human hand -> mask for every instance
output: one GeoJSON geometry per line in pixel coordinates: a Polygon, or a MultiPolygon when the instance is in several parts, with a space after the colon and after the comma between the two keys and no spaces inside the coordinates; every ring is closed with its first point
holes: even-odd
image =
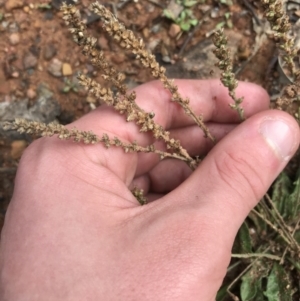
{"type": "MultiPolygon", "coordinates": [[[[266,192],[268,188],[299,146],[299,127],[292,117],[283,112],[268,109],[268,96],[264,90],[252,84],[240,83],[236,93],[245,96],[243,106],[248,119],[238,126],[238,114],[229,108],[230,99],[227,90],[216,80],[205,81],[177,80],[179,90],[190,98],[192,106],[198,114],[202,113],[218,143],[212,148],[212,144],[175,103],[169,102],[169,95],[156,81],[136,88],[138,104],[148,111],[154,111],[156,121],[170,131],[173,136],[179,139],[191,155],[202,155],[210,151],[198,168],[192,173],[183,162],[172,160],[159,161],[155,154],[126,154],[119,148],[106,149],[101,145],[83,145],[51,138],[42,138],[31,144],[22,157],[17,175],[14,194],[7,213],[1,239],[0,270],[0,299],[4,301],[17,300],[27,301],[121,300],[194,300],[213,301],[226,272],[235,235],[246,216],[266,192]],[[151,202],[141,207],[130,191],[133,186],[143,188],[151,202]]],[[[150,134],[141,134],[133,123],[128,123],[111,108],[103,106],[73,123],[80,130],[92,130],[100,136],[105,133],[129,142],[136,140],[143,145],[149,145],[154,141],[150,134]]]]}

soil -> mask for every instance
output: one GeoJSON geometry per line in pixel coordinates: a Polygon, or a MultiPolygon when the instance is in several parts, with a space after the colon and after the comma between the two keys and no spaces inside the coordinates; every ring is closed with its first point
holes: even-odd
{"type": "MultiPolygon", "coordinates": [[[[76,75],[80,71],[100,81],[100,71],[94,68],[75,45],[62,19],[62,14],[58,8],[62,1],[56,0],[25,1],[13,0],[0,0],[0,121],[10,120],[16,117],[27,117],[46,122],[57,120],[64,124],[69,123],[96,107],[97,101],[87,95],[77,82],[76,75]]],[[[127,27],[143,38],[147,46],[156,56],[159,62],[167,68],[170,77],[179,78],[203,78],[218,77],[219,72],[214,65],[216,60],[212,54],[211,32],[223,22],[225,26],[234,61],[234,68],[238,73],[239,79],[255,82],[269,90],[271,98],[279,94],[285,79],[278,71],[277,54],[273,42],[259,37],[257,28],[261,26],[254,19],[263,19],[261,8],[254,7],[255,16],[245,3],[252,4],[245,1],[228,6],[216,1],[209,0],[191,7],[195,16],[200,21],[198,25],[185,33],[171,20],[162,15],[165,8],[171,9],[175,1],[144,0],[110,1],[99,1],[112,10],[127,27]]],[[[76,3],[92,34],[98,38],[98,47],[103,50],[108,59],[125,73],[128,86],[132,88],[142,83],[152,80],[151,75],[140,66],[132,54],[122,52],[107,35],[101,31],[101,21],[88,10],[89,0],[77,0],[76,3]]],[[[6,209],[13,192],[14,178],[22,152],[31,141],[30,137],[0,130],[0,230],[6,209]]],[[[292,10],[293,21],[299,20],[296,13],[292,10]]]]}

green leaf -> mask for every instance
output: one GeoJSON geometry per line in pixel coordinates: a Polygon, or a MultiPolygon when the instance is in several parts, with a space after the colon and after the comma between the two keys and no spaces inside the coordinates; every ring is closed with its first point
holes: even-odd
{"type": "Polygon", "coordinates": [[[252,245],[251,238],[248,226],[247,225],[245,221],[240,228],[238,233],[238,237],[240,248],[239,253],[252,253],[252,245]]]}
{"type": "Polygon", "coordinates": [[[276,204],[277,208],[282,215],[284,215],[283,209],[284,207],[284,202],[286,198],[290,195],[290,191],[292,184],[290,179],[285,172],[282,172],[277,179],[273,185],[272,199],[275,204],[276,204]]]}
{"type": "Polygon", "coordinates": [[[215,28],[216,28],[216,30],[223,28],[224,28],[225,22],[221,22],[217,24],[215,28]]]}
{"type": "Polygon", "coordinates": [[[191,26],[190,25],[188,22],[184,22],[180,23],[180,28],[184,31],[189,31],[191,26]]]}
{"type": "Polygon", "coordinates": [[[299,218],[300,208],[300,176],[298,176],[298,178],[293,184],[293,190],[292,192],[285,201],[286,205],[287,209],[286,207],[287,218],[292,219],[299,218]]]}
{"type": "Polygon", "coordinates": [[[230,0],[220,0],[220,3],[228,6],[230,6],[234,3],[230,0]]]}
{"type": "Polygon", "coordinates": [[[221,287],[218,292],[216,297],[216,301],[225,301],[227,296],[228,296],[227,289],[229,287],[225,285],[221,287]]]}
{"type": "Polygon", "coordinates": [[[71,87],[69,86],[65,86],[62,91],[64,92],[62,93],[68,93],[70,91],[71,87]]]}
{"type": "Polygon", "coordinates": [[[37,7],[39,9],[50,9],[53,7],[49,4],[45,3],[46,4],[38,4],[37,7]]]}
{"type": "Polygon", "coordinates": [[[260,283],[261,279],[256,279],[252,269],[242,277],[242,283],[240,288],[241,300],[244,301],[250,301],[255,299],[258,289],[258,286],[262,285],[260,283]]]}
{"type": "Polygon", "coordinates": [[[180,15],[180,19],[183,20],[187,17],[187,13],[186,10],[183,10],[180,15]]]}
{"type": "Polygon", "coordinates": [[[226,19],[229,19],[231,16],[231,12],[226,12],[224,15],[226,19]]]}
{"type": "Polygon", "coordinates": [[[190,22],[191,25],[196,26],[198,24],[198,20],[196,19],[191,19],[190,22]]]}
{"type": "Polygon", "coordinates": [[[267,285],[266,290],[263,294],[267,297],[268,301],[292,301],[293,299],[292,295],[293,295],[292,285],[291,285],[289,277],[286,270],[282,266],[277,263],[274,263],[272,270],[267,280],[267,285]]]}
{"type": "Polygon", "coordinates": [[[172,12],[172,11],[165,9],[164,9],[163,13],[163,17],[164,15],[165,17],[174,21],[175,21],[175,17],[172,12]]]}
{"type": "Polygon", "coordinates": [[[183,5],[186,7],[191,7],[195,5],[195,3],[196,5],[198,1],[196,0],[188,0],[184,1],[183,5]]]}
{"type": "Polygon", "coordinates": [[[226,24],[229,29],[232,29],[233,28],[233,24],[231,20],[227,20],[226,24]]]}

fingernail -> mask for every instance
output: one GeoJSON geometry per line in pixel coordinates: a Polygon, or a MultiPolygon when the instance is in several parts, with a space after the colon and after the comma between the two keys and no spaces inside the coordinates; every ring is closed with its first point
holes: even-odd
{"type": "Polygon", "coordinates": [[[260,132],[268,144],[277,155],[283,160],[289,160],[291,156],[293,151],[294,141],[294,136],[292,131],[288,124],[282,120],[274,119],[266,119],[260,126],[260,132]]]}

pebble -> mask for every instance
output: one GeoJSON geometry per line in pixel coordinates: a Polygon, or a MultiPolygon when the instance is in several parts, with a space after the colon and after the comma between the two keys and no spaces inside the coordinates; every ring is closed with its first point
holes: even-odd
{"type": "Polygon", "coordinates": [[[170,37],[175,38],[181,31],[181,30],[180,26],[174,23],[172,23],[169,29],[169,30],[168,34],[169,32],[170,37]]]}
{"type": "Polygon", "coordinates": [[[23,64],[25,69],[28,69],[36,67],[36,66],[38,62],[38,60],[36,56],[35,56],[30,52],[29,52],[24,56],[23,60],[23,64]]]}
{"type": "Polygon", "coordinates": [[[124,54],[120,52],[121,53],[113,54],[111,57],[111,61],[115,63],[116,64],[120,64],[124,62],[126,57],[125,58],[125,54],[124,54]]]}
{"type": "Polygon", "coordinates": [[[50,74],[56,77],[61,77],[62,75],[62,63],[59,59],[55,58],[50,61],[50,62],[47,69],[50,74]]]}
{"type": "Polygon", "coordinates": [[[46,44],[43,52],[43,56],[45,60],[50,60],[56,55],[57,51],[56,47],[52,44],[46,44]]]}
{"type": "Polygon", "coordinates": [[[16,8],[21,8],[24,4],[23,0],[7,0],[5,4],[5,7],[7,11],[10,11],[16,8]]]}
{"type": "Polygon", "coordinates": [[[101,50],[108,50],[109,48],[108,40],[103,36],[100,36],[98,39],[98,46],[99,46],[101,50]]]}
{"type": "Polygon", "coordinates": [[[62,68],[62,72],[63,76],[68,76],[72,75],[73,72],[72,69],[71,65],[68,63],[63,63],[62,68]]]}
{"type": "Polygon", "coordinates": [[[26,93],[27,97],[30,99],[34,99],[37,95],[36,91],[30,88],[29,88],[26,93]]]}
{"type": "Polygon", "coordinates": [[[20,74],[19,73],[18,71],[13,71],[15,72],[12,72],[11,76],[14,78],[18,78],[20,74]]]}
{"type": "Polygon", "coordinates": [[[15,45],[19,44],[20,40],[20,35],[17,33],[13,33],[9,36],[9,40],[11,45],[15,45]]]}
{"type": "Polygon", "coordinates": [[[23,152],[27,146],[27,142],[24,140],[16,140],[11,143],[11,150],[10,154],[13,159],[19,159],[22,155],[23,152]]]}
{"type": "Polygon", "coordinates": [[[150,34],[149,29],[146,27],[145,27],[142,32],[145,39],[148,39],[150,34]]]}
{"type": "Polygon", "coordinates": [[[86,101],[89,103],[96,103],[96,98],[94,98],[94,97],[89,95],[88,97],[87,95],[86,101]]]}

